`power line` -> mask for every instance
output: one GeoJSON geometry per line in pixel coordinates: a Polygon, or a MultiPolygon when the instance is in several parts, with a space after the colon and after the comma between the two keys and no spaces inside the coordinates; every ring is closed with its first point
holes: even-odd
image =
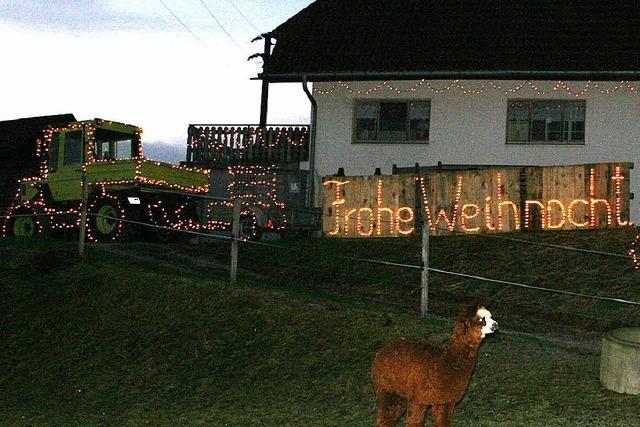
{"type": "Polygon", "coordinates": [[[222,24],[213,13],[209,8],[204,1],[205,0],[200,0],[201,3],[205,8],[211,17],[232,42],[237,46],[235,47],[240,47],[239,43],[234,39],[230,33],[226,30],[222,24]]]}
{"type": "Polygon", "coordinates": [[[159,0],[159,1],[180,24],[196,39],[200,42],[203,46],[208,47],[187,25],[171,10],[163,0],[159,0]]]}
{"type": "Polygon", "coordinates": [[[259,31],[258,29],[241,11],[232,0],[227,0],[227,1],[247,23],[257,31],[259,31]]]}

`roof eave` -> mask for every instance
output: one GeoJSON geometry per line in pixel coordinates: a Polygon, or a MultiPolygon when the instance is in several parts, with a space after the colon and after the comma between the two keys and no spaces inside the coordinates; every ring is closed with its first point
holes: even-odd
{"type": "Polygon", "coordinates": [[[359,71],[349,72],[265,73],[258,74],[257,79],[264,80],[275,83],[296,82],[301,82],[305,79],[309,81],[319,82],[342,81],[405,80],[438,79],[463,79],[472,80],[485,79],[508,80],[521,79],[544,80],[580,80],[605,81],[640,80],[640,71],[595,71],[591,70],[577,71],[556,71],[508,70],[493,71],[485,70],[477,71],[413,71],[391,72],[359,71]]]}

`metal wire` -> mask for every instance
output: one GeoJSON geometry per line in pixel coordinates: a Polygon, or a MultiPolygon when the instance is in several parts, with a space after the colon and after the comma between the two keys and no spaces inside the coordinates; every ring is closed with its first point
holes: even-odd
{"type": "Polygon", "coordinates": [[[208,48],[207,44],[195,34],[193,30],[180,19],[168,6],[163,0],[158,0],[164,7],[189,33],[205,47],[208,48]]]}
{"type": "MultiPolygon", "coordinates": [[[[453,229],[438,227],[437,231],[442,231],[464,236],[479,236],[487,238],[492,238],[529,244],[536,246],[542,246],[571,251],[601,255],[614,257],[628,259],[628,255],[624,254],[578,248],[570,246],[534,241],[503,236],[497,234],[485,233],[468,233],[453,229]]],[[[381,219],[377,222],[393,225],[397,222],[391,220],[386,220],[381,219]]],[[[337,215],[327,215],[330,217],[334,217],[337,215]]]]}
{"type": "MultiPolygon", "coordinates": [[[[475,275],[455,272],[429,267],[428,270],[434,273],[464,278],[489,283],[499,284],[533,290],[590,299],[640,306],[640,302],[631,301],[618,298],[593,295],[563,290],[536,286],[515,282],[497,279],[493,279],[475,275]]],[[[142,226],[198,236],[202,236],[222,240],[233,241],[234,237],[224,236],[179,229],[131,220],[101,215],[93,213],[86,213],[90,215],[142,226]]],[[[417,270],[423,270],[422,266],[380,260],[338,255],[340,257],[350,260],[417,270]]],[[[268,243],[244,240],[240,240],[244,243],[266,247],[271,247],[283,250],[294,251],[294,249],[268,243]]]]}
{"type": "MultiPolygon", "coordinates": [[[[461,277],[474,280],[491,283],[496,283],[511,286],[529,289],[547,292],[567,295],[591,299],[603,300],[607,301],[640,306],[640,302],[630,301],[617,298],[600,296],[585,294],[562,290],[541,287],[514,282],[488,278],[462,273],[453,272],[430,267],[427,269],[432,272],[447,275],[461,277]]],[[[418,269],[422,270],[421,266],[403,264],[371,259],[349,257],[350,259],[377,264],[390,265],[405,268],[418,269]]]]}
{"type": "Polygon", "coordinates": [[[2,215],[0,218],[11,219],[9,218],[30,217],[46,217],[60,215],[76,215],[79,213],[75,212],[55,212],[53,213],[40,213],[22,214],[2,215]]]}
{"type": "Polygon", "coordinates": [[[143,222],[108,216],[87,212],[87,215],[109,219],[138,225],[147,227],[152,228],[160,229],[168,231],[184,233],[198,236],[202,236],[212,238],[223,240],[233,240],[233,237],[205,233],[197,232],[189,230],[176,229],[171,227],[161,226],[153,224],[143,222]]]}
{"type": "Polygon", "coordinates": [[[203,0],[200,0],[200,2],[204,7],[207,11],[209,15],[212,19],[220,28],[235,45],[236,47],[240,48],[240,45],[226,29],[215,15],[203,0]]]}
{"type": "Polygon", "coordinates": [[[213,196],[204,194],[192,193],[160,189],[153,189],[153,193],[157,193],[157,192],[161,193],[174,194],[182,195],[190,197],[194,197],[212,200],[231,202],[235,200],[230,198],[213,196]]]}
{"type": "Polygon", "coordinates": [[[571,251],[594,254],[629,259],[628,255],[624,254],[615,253],[585,249],[543,242],[538,242],[529,240],[510,237],[487,233],[483,233],[471,234],[462,232],[455,230],[444,229],[440,228],[439,230],[452,232],[458,235],[475,235],[488,238],[491,238],[528,244],[536,246],[542,246],[571,251]]]}

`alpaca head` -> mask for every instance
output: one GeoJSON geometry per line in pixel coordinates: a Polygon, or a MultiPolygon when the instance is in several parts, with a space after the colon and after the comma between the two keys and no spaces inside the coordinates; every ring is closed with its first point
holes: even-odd
{"type": "Polygon", "coordinates": [[[464,308],[461,312],[459,317],[458,322],[466,326],[466,330],[477,336],[481,339],[497,330],[498,324],[492,317],[491,313],[483,306],[476,304],[464,308]]]}
{"type": "Polygon", "coordinates": [[[490,334],[496,331],[498,327],[498,323],[492,319],[491,313],[483,307],[480,307],[476,314],[477,321],[482,325],[481,332],[482,333],[481,338],[483,338],[488,334],[490,334]]]}

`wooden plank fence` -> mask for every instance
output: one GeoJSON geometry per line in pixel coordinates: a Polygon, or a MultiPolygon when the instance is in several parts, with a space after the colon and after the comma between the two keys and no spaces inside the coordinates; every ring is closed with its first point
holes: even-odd
{"type": "Polygon", "coordinates": [[[423,219],[427,222],[432,235],[459,233],[489,233],[544,229],[569,229],[619,227],[629,225],[629,174],[634,165],[630,163],[603,163],[550,167],[505,167],[456,170],[430,170],[422,172],[380,176],[327,177],[323,180],[323,231],[329,237],[396,237],[415,233],[423,219]]]}

